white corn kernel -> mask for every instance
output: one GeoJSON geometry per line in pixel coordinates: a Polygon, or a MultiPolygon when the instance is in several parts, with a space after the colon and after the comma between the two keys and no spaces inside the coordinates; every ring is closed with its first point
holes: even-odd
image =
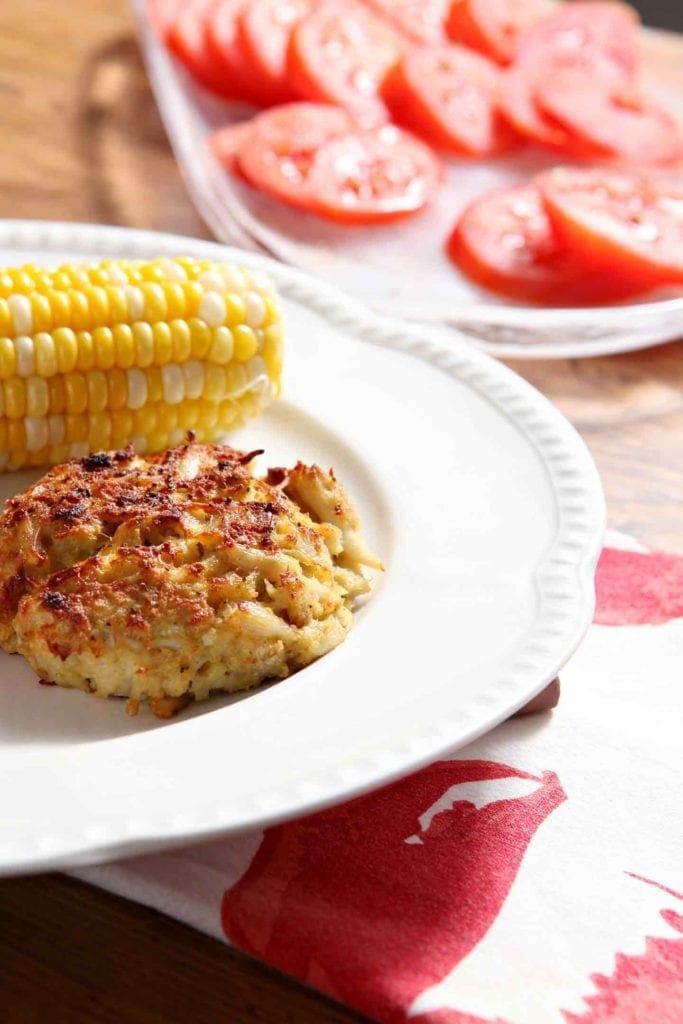
{"type": "Polygon", "coordinates": [[[35,371],[35,364],[33,340],[30,336],[24,335],[15,338],[16,366],[16,372],[19,377],[27,377],[33,375],[35,371]]]}
{"type": "Polygon", "coordinates": [[[128,284],[128,278],[125,272],[121,267],[114,263],[106,267],[107,277],[112,284],[124,286],[128,284]]]}
{"type": "Polygon", "coordinates": [[[178,404],[184,399],[184,383],[183,374],[180,366],[176,364],[166,364],[161,369],[162,384],[164,401],[170,404],[178,404]]]}
{"type": "Polygon", "coordinates": [[[233,359],[234,341],[231,329],[223,324],[213,329],[213,338],[211,347],[209,351],[208,357],[210,361],[222,364],[227,364],[233,359]]]}
{"type": "Polygon", "coordinates": [[[158,260],[159,265],[163,268],[165,276],[167,281],[177,283],[181,283],[187,280],[187,274],[185,270],[181,265],[166,257],[163,257],[158,260]]]}
{"type": "Polygon", "coordinates": [[[129,317],[133,322],[141,319],[144,313],[144,297],[142,291],[138,287],[130,285],[126,285],[125,290],[129,317]]]}
{"type": "Polygon", "coordinates": [[[186,399],[194,399],[198,398],[202,395],[204,387],[204,369],[202,363],[196,360],[191,360],[182,365],[182,371],[184,379],[184,387],[186,399]]]}
{"type": "Polygon", "coordinates": [[[47,420],[43,417],[26,416],[24,420],[24,426],[26,438],[26,445],[27,451],[39,451],[48,444],[48,427],[47,420]]]}
{"type": "Polygon", "coordinates": [[[198,315],[203,320],[211,327],[216,327],[224,323],[227,315],[227,310],[225,301],[222,296],[218,291],[207,291],[202,298],[199,306],[198,315]]]}
{"type": "Polygon", "coordinates": [[[226,290],[235,290],[239,292],[243,291],[246,286],[246,280],[244,275],[240,269],[233,265],[227,264],[221,264],[219,268],[226,290]]]}
{"type": "Polygon", "coordinates": [[[11,294],[7,300],[12,319],[12,327],[14,335],[29,335],[33,329],[33,315],[31,305],[27,296],[20,294],[11,294]]]}
{"type": "Polygon", "coordinates": [[[206,291],[216,292],[220,292],[224,291],[224,284],[221,275],[215,271],[208,270],[201,273],[197,279],[198,281],[206,291]]]}
{"type": "Polygon", "coordinates": [[[134,410],[142,408],[146,402],[148,393],[146,376],[143,371],[138,368],[130,368],[127,372],[127,405],[129,409],[134,410]]]}
{"type": "Polygon", "coordinates": [[[52,414],[47,417],[48,427],[49,443],[53,445],[63,444],[65,435],[65,423],[63,415],[56,414],[52,414]]]}
{"type": "Polygon", "coordinates": [[[263,299],[259,293],[255,291],[249,291],[244,295],[244,299],[246,310],[246,321],[249,326],[253,328],[259,328],[263,323],[266,316],[266,308],[263,299]]]}

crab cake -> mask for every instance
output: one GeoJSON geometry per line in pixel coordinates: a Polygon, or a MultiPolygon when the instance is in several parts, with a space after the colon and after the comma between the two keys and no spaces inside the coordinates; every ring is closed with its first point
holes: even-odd
{"type": "Polygon", "coordinates": [[[40,677],[62,686],[80,688],[102,697],[126,697],[131,714],[146,699],[155,713],[165,718],[192,699],[203,699],[214,691],[236,691],[253,687],[268,679],[281,679],[340,644],[353,623],[352,600],[370,589],[361,567],[381,567],[361,542],[358,515],[332,472],[299,463],[292,469],[270,469],[264,479],[253,476],[249,466],[257,452],[245,453],[223,446],[190,443],[144,459],[131,449],[94,455],[56,467],[25,492],[9,500],[0,522],[0,642],[7,651],[20,651],[40,677]]]}

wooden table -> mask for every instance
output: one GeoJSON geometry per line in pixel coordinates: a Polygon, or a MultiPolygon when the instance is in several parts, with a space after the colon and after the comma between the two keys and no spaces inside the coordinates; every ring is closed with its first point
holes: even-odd
{"type": "MultiPolygon", "coordinates": [[[[210,237],[189,202],[167,144],[142,67],[125,0],[15,0],[0,7],[0,216],[105,222],[210,237]]],[[[4,1024],[94,1024],[98,1022],[274,1024],[338,1024],[361,1021],[359,1017],[194,931],[155,913],[56,874],[0,882],[0,1018],[4,1024]]],[[[680,509],[683,501],[683,342],[629,355],[585,360],[515,362],[515,369],[548,395],[575,424],[591,448],[605,484],[612,526],[631,532],[647,543],[683,552],[680,509]]],[[[683,58],[683,43],[659,34],[647,45],[656,50],[659,75],[672,74],[683,58]]]]}

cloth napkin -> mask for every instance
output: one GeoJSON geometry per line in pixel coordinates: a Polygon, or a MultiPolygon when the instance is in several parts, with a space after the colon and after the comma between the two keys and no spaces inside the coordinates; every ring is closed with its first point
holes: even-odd
{"type": "Polygon", "coordinates": [[[683,1022],[683,865],[681,817],[681,676],[683,669],[683,557],[645,551],[626,538],[611,535],[598,567],[596,617],[587,638],[562,675],[562,699],[557,711],[510,720],[470,746],[387,788],[307,818],[240,837],[75,872],[78,877],[166,913],[230,943],[385,1024],[656,1024],[683,1022]]]}

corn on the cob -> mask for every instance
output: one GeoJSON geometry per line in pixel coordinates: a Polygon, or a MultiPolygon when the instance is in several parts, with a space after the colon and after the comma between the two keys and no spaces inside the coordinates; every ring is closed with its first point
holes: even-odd
{"type": "Polygon", "coordinates": [[[280,390],[282,354],[282,328],[277,297],[266,277],[231,264],[182,258],[145,261],[106,260],[91,266],[66,265],[53,270],[28,265],[0,270],[0,469],[54,464],[97,450],[133,444],[140,454],[180,443],[191,428],[199,441],[211,441],[261,410],[280,390]]]}

